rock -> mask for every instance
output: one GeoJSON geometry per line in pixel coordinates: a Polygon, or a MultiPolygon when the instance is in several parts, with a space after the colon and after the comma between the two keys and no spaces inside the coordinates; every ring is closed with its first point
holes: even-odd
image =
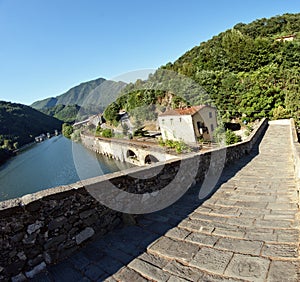
{"type": "Polygon", "coordinates": [[[75,241],[76,239],[76,244],[78,245],[85,241],[94,235],[95,233],[94,229],[90,227],[88,227],[86,228],[77,235],[76,234],[75,241]]]}
{"type": "Polygon", "coordinates": [[[36,240],[36,235],[38,234],[32,234],[28,236],[27,233],[22,241],[26,245],[34,244],[36,240]]]}
{"type": "Polygon", "coordinates": [[[16,234],[11,238],[12,242],[16,243],[21,241],[23,239],[24,235],[25,234],[21,232],[16,234]]]}
{"type": "Polygon", "coordinates": [[[51,248],[54,247],[56,248],[57,246],[65,240],[66,240],[67,236],[63,234],[61,235],[60,235],[56,237],[54,237],[50,239],[45,243],[44,248],[46,250],[51,248]]]}
{"type": "Polygon", "coordinates": [[[22,251],[23,252],[19,252],[17,255],[20,260],[26,260],[27,258],[24,252],[22,251]]]}
{"type": "Polygon", "coordinates": [[[12,274],[10,275],[14,276],[20,273],[25,264],[25,261],[24,260],[20,260],[15,262],[14,262],[9,265],[8,266],[6,269],[7,273],[12,274]]]}
{"type": "Polygon", "coordinates": [[[43,260],[44,259],[42,255],[38,255],[38,256],[32,259],[31,259],[28,261],[28,265],[32,267],[33,266],[40,264],[43,260]]]}
{"type": "Polygon", "coordinates": [[[41,263],[32,269],[32,270],[25,273],[27,278],[32,278],[37,274],[42,271],[46,268],[46,266],[45,262],[43,262],[41,263]]]}
{"type": "Polygon", "coordinates": [[[81,219],[87,218],[88,217],[95,213],[95,210],[88,210],[81,212],[79,215],[81,219]]]}
{"type": "Polygon", "coordinates": [[[14,282],[19,282],[26,281],[27,280],[24,274],[22,273],[19,274],[11,278],[11,281],[14,282]]]}
{"type": "Polygon", "coordinates": [[[66,217],[62,216],[60,217],[59,217],[51,221],[50,222],[48,226],[48,228],[50,231],[53,230],[58,229],[56,228],[61,228],[67,221],[66,217]]]}
{"type": "Polygon", "coordinates": [[[27,229],[27,233],[30,235],[39,229],[43,226],[43,223],[39,221],[36,221],[35,223],[28,226],[27,229]]]}

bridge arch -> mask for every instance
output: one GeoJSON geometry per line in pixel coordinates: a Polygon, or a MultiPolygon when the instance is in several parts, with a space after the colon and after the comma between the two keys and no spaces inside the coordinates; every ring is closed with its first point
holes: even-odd
{"type": "Polygon", "coordinates": [[[150,154],[149,154],[147,155],[146,156],[144,162],[146,164],[150,164],[155,163],[160,161],[154,156],[150,154]]]}
{"type": "Polygon", "coordinates": [[[130,150],[127,150],[126,156],[127,158],[136,159],[138,158],[136,153],[133,151],[129,149],[130,150]]]}

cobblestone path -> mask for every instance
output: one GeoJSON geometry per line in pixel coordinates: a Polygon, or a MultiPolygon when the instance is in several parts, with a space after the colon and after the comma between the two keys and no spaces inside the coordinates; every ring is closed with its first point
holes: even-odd
{"type": "Polygon", "coordinates": [[[259,146],[250,155],[224,170],[218,189],[211,198],[202,203],[197,198],[199,187],[195,187],[177,202],[167,209],[139,218],[137,225],[128,226],[110,233],[106,236],[98,239],[64,262],[47,268],[47,272],[39,275],[33,280],[44,281],[177,281],[300,281],[299,244],[299,213],[297,188],[293,168],[290,144],[290,127],[286,125],[271,124],[259,146]]]}

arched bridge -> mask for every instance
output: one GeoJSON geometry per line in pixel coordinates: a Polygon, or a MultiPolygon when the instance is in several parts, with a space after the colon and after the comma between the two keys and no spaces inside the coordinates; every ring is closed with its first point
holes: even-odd
{"type": "MultiPolygon", "coordinates": [[[[300,231],[299,190],[300,153],[299,144],[295,142],[295,135],[291,134],[291,126],[288,122],[270,123],[260,144],[256,145],[249,155],[226,167],[214,192],[208,200],[200,201],[198,195],[201,184],[194,186],[178,201],[166,209],[139,217],[125,226],[95,240],[62,262],[47,267],[46,271],[36,276],[36,281],[188,281],[262,281],[266,282],[279,281],[300,281],[300,259],[299,255],[300,231]]],[[[133,153],[127,148],[128,157],[134,157],[133,153]]]]}
{"type": "Polygon", "coordinates": [[[177,156],[166,153],[164,149],[159,146],[155,143],[151,142],[142,142],[138,141],[121,139],[103,138],[85,135],[81,135],[81,138],[84,145],[96,152],[103,155],[125,162],[131,163],[138,166],[169,160],[177,157],[177,156]]]}

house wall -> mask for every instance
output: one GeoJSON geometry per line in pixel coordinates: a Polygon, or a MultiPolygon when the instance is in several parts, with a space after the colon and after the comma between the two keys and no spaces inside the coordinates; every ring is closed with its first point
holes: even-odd
{"type": "Polygon", "coordinates": [[[179,141],[181,140],[186,143],[195,143],[196,141],[193,124],[192,117],[189,115],[179,115],[177,116],[162,116],[158,118],[159,125],[161,130],[163,140],[175,140],[179,141]]]}
{"type": "Polygon", "coordinates": [[[200,134],[198,130],[197,123],[199,121],[204,123],[208,130],[208,133],[203,134],[204,140],[211,140],[213,136],[214,130],[216,129],[217,125],[217,113],[215,108],[207,107],[206,107],[202,109],[198,113],[193,116],[193,124],[195,132],[197,137],[200,137],[200,134]],[[211,117],[210,115],[211,112],[211,117]]]}

